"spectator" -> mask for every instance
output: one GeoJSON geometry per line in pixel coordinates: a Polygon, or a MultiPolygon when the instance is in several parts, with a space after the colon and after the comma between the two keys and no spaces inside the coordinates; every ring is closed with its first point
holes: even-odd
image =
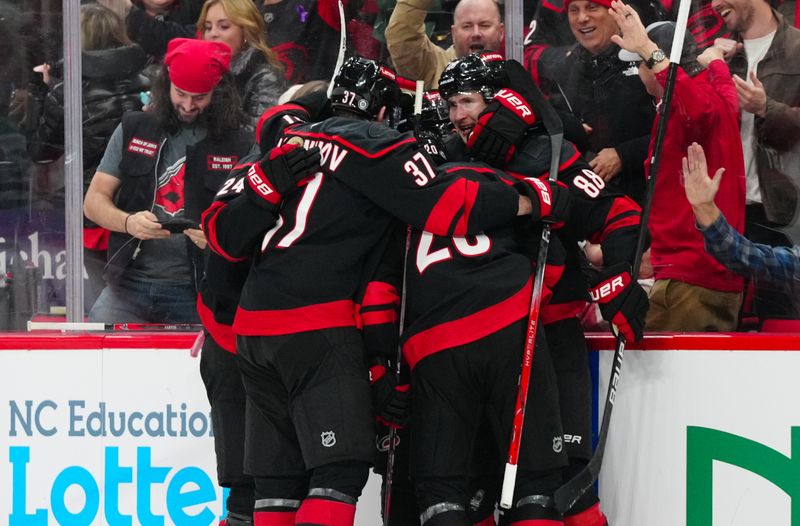
{"type": "MultiPolygon", "coordinates": [[[[755,242],[775,246],[787,246],[792,243],[779,229],[797,221],[800,177],[800,30],[793,27],[764,0],[713,0],[713,7],[723,18],[728,29],[733,32],[736,40],[720,39],[719,44],[725,48],[739,96],[742,111],[741,136],[745,162],[746,188],[745,236],[755,242]]],[[[800,315],[784,288],[756,281],[754,311],[760,317],[787,317],[796,318],[800,315]]]]}
{"type": "Polygon", "coordinates": [[[703,236],[706,250],[718,261],[727,268],[747,277],[756,277],[782,288],[791,290],[795,310],[797,310],[800,297],[800,246],[784,247],[773,247],[753,242],[734,229],[714,202],[725,168],[719,168],[713,178],[709,178],[707,165],[703,149],[699,144],[694,143],[688,148],[687,157],[683,157],[683,173],[686,197],[693,210],[697,228],[703,236]]]}
{"type": "Polygon", "coordinates": [[[566,48],[554,48],[552,53],[561,55],[548,68],[539,69],[546,85],[552,88],[550,95],[555,100],[562,99],[565,106],[581,120],[587,130],[590,149],[587,156],[591,167],[613,190],[626,194],[641,204],[644,198],[646,182],[644,170],[652,124],[655,114],[651,98],[635,74],[637,66],[635,62],[619,60],[619,48],[610,38],[620,31],[615,20],[609,12],[610,0],[569,0],[567,4],[568,22],[577,44],[566,48]]]}
{"type": "Polygon", "coordinates": [[[84,211],[91,220],[110,230],[109,257],[105,276],[107,284],[89,314],[90,320],[109,322],[185,323],[198,321],[195,307],[198,276],[206,241],[198,225],[200,214],[210,203],[219,186],[235,163],[248,152],[252,139],[240,131],[239,100],[231,78],[226,75],[230,61],[230,50],[226,44],[189,39],[176,39],[170,42],[164,65],[153,89],[153,111],[126,113],[112,136],[85,198],[84,211]],[[171,228],[180,235],[171,235],[165,224],[185,221],[171,228]]]}
{"type": "Polygon", "coordinates": [[[479,50],[503,50],[504,26],[499,6],[495,0],[462,0],[456,5],[451,31],[453,46],[447,49],[443,49],[435,44],[428,38],[425,28],[424,21],[433,0],[398,0],[385,32],[387,44],[392,60],[399,74],[411,79],[423,80],[426,90],[438,87],[439,76],[447,64],[454,59],[479,50]]]}
{"type": "MultiPolygon", "coordinates": [[[[729,165],[732,174],[720,188],[719,205],[735,228],[742,231],[744,216],[744,189],[743,164],[739,134],[739,111],[736,90],[720,49],[712,46],[695,58],[692,39],[684,40],[681,66],[677,70],[673,98],[656,181],[649,227],[652,236],[651,257],[656,280],[650,293],[650,306],[645,329],[653,331],[735,331],[742,298],[743,281],[741,277],[723,267],[703,250],[702,237],[691,225],[691,210],[684,198],[679,178],[683,153],[691,142],[703,143],[713,165],[729,165]]],[[[619,53],[622,60],[640,59],[639,74],[648,92],[657,100],[663,97],[669,62],[663,49],[670,49],[675,25],[670,22],[653,23],[647,32],[635,11],[624,3],[614,0],[611,8],[622,34],[611,39],[624,50],[619,53]]]]}
{"type": "MultiPolygon", "coordinates": [[[[122,119],[123,112],[141,110],[140,93],[149,89],[149,80],[141,74],[146,64],[146,54],[139,45],[131,43],[126,34],[123,20],[116,12],[99,4],[85,4],[80,9],[83,111],[82,115],[84,194],[87,189],[104,153],[111,135],[122,119]]],[[[29,151],[34,161],[54,160],[64,154],[64,85],[49,78],[49,67],[45,64],[40,67],[47,83],[52,86],[44,97],[42,115],[36,128],[29,139],[29,151]]],[[[84,287],[85,308],[90,309],[103,287],[102,272],[105,265],[109,231],[84,218],[84,263],[88,277],[84,287]]]]}
{"type": "Polygon", "coordinates": [[[222,41],[230,47],[232,54],[230,71],[233,76],[240,96],[245,117],[244,129],[249,133],[253,134],[259,118],[264,111],[277,103],[278,99],[286,88],[286,84],[282,74],[283,66],[276,53],[267,46],[263,21],[252,0],[209,0],[203,6],[198,21],[198,32],[204,40],[222,41]]]}
{"type": "Polygon", "coordinates": [[[163,57],[167,49],[168,42],[173,38],[184,37],[194,37],[196,26],[194,25],[204,0],[129,0],[131,7],[126,18],[127,31],[131,40],[141,45],[145,51],[157,61],[163,57]]]}

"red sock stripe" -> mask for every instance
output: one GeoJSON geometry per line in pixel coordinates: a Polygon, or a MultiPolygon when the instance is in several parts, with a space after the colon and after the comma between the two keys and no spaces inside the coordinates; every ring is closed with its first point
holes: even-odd
{"type": "Polygon", "coordinates": [[[599,503],[595,503],[593,506],[579,513],[565,517],[564,522],[565,526],[607,526],[607,520],[603,513],[601,512],[599,503]]]}
{"type": "Polygon", "coordinates": [[[496,524],[495,520],[493,516],[489,516],[479,522],[474,524],[473,526],[496,526],[496,524]]]}
{"type": "Polygon", "coordinates": [[[295,520],[296,512],[292,511],[288,512],[274,512],[256,511],[254,514],[254,526],[295,526],[295,520]]]}
{"type": "Polygon", "coordinates": [[[510,526],[564,526],[563,522],[558,520],[538,519],[523,519],[523,520],[512,522],[510,526]]]}
{"type": "Polygon", "coordinates": [[[297,513],[295,524],[299,526],[353,526],[355,514],[355,506],[350,504],[329,500],[313,498],[306,498],[301,505],[297,513]]]}

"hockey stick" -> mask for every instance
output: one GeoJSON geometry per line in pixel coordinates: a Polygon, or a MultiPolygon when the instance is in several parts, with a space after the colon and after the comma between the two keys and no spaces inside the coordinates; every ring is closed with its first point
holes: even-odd
{"type": "MultiPolygon", "coordinates": [[[[652,206],[655,184],[661,160],[662,150],[678,66],[680,62],[683,43],[689,12],[690,0],[681,0],[670,55],[670,62],[663,99],[661,105],[661,114],[657,127],[646,197],[639,225],[637,243],[631,275],[636,279],[639,273],[645,241],[647,225],[652,206]]],[[[620,380],[626,342],[622,333],[618,331],[607,392],[604,404],[604,410],[596,448],[586,467],[556,491],[554,498],[557,507],[562,513],[568,511],[583,494],[598,478],[601,468],[610,425],[611,417],[620,380]]]]}
{"type": "MultiPolygon", "coordinates": [[[[383,500],[383,526],[388,526],[390,514],[394,464],[396,450],[397,428],[390,425],[388,451],[383,500]]],[[[402,337],[405,321],[407,288],[407,263],[411,239],[411,229],[409,225],[406,232],[403,262],[400,311],[398,322],[399,326],[398,333],[402,337]]],[[[418,126],[420,116],[422,111],[423,81],[416,81],[414,105],[415,126],[418,126]]],[[[402,346],[399,340],[395,365],[395,375],[398,385],[400,381],[402,358],[402,346]]]]}
{"type": "Polygon", "coordinates": [[[338,7],[340,23],[340,41],[339,50],[333,73],[327,91],[327,97],[330,99],[334,86],[335,79],[343,63],[346,52],[346,23],[344,9],[342,0],[338,0],[338,7]]]}
{"type": "MultiPolygon", "coordinates": [[[[509,509],[512,507],[523,427],[537,330],[547,255],[549,250],[550,226],[546,224],[542,228],[542,233],[537,256],[536,270],[531,299],[525,343],[514,413],[514,417],[507,461],[504,472],[500,503],[501,508],[509,509]]],[[[551,154],[549,181],[557,180],[560,161],[560,155],[563,139],[563,123],[558,115],[537,87],[531,104],[542,116],[543,122],[550,138],[551,154]]]]}

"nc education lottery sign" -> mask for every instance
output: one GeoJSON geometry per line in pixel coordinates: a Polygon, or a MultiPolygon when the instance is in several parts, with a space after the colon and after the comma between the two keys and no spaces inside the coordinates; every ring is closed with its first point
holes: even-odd
{"type": "Polygon", "coordinates": [[[215,525],[224,512],[224,491],[216,485],[212,432],[208,404],[198,370],[199,360],[190,358],[187,349],[91,349],[71,350],[0,351],[2,407],[0,419],[0,497],[0,523],[12,526],[75,526],[106,525],[110,526],[215,525]]]}
{"type": "MultiPolygon", "coordinates": [[[[602,506],[614,526],[751,526],[755,525],[800,526],[800,350],[797,336],[740,336],[738,340],[722,335],[647,342],[660,350],[626,351],[600,483],[602,506]]],[[[600,352],[601,405],[605,393],[613,352],[600,352]]]]}

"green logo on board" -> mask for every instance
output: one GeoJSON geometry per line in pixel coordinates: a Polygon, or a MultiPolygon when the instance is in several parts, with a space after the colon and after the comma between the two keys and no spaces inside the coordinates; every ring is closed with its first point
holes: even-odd
{"type": "Polygon", "coordinates": [[[687,426],[687,463],[686,526],[712,526],[713,460],[736,466],[751,472],[769,481],[786,493],[791,498],[791,525],[800,526],[800,427],[791,427],[792,457],[788,457],[760,443],[732,434],[708,428],[687,426]]]}

